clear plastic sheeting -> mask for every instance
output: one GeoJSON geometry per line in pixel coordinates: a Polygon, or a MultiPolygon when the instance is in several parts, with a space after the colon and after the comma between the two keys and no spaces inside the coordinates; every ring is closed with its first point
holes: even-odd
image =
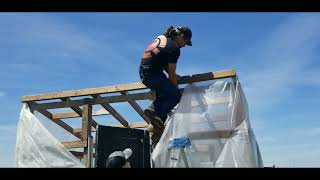
{"type": "Polygon", "coordinates": [[[57,138],[52,135],[49,131],[41,122],[38,117],[31,113],[26,103],[24,103],[21,111],[17,131],[16,150],[15,155],[16,167],[60,167],[81,168],[86,167],[82,163],[65,148],[57,138]]]}
{"type": "Polygon", "coordinates": [[[238,80],[234,78],[224,78],[226,79],[208,81],[190,84],[185,87],[181,100],[173,114],[167,120],[167,125],[159,142],[152,153],[152,161],[153,167],[214,167],[263,167],[263,163],[257,142],[249,121],[248,105],[240,84],[238,80]]]}

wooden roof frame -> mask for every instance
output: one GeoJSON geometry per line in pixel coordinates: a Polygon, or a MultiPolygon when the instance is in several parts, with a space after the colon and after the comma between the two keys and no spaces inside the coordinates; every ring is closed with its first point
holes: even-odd
{"type": "MultiPolygon", "coordinates": [[[[79,139],[78,141],[67,142],[63,142],[66,148],[84,148],[83,153],[72,152],[77,154],[77,157],[81,157],[85,159],[86,167],[92,167],[93,152],[94,144],[91,133],[96,131],[98,124],[92,117],[94,116],[111,115],[121,123],[115,126],[121,127],[140,128],[147,127],[149,120],[143,113],[142,108],[134,101],[139,100],[155,100],[155,93],[151,91],[143,92],[135,92],[133,91],[148,89],[143,83],[138,82],[136,83],[118,85],[76,90],[30,95],[21,97],[21,102],[28,104],[32,112],[35,110],[39,112],[58,125],[79,139]],[[144,122],[140,122],[128,123],[109,103],[118,103],[120,102],[128,102],[136,112],[140,115],[144,122]],[[68,118],[77,118],[82,116],[82,124],[81,128],[73,128],[61,120],[68,118]],[[50,113],[47,109],[55,109],[57,108],[71,108],[73,112],[60,113],[54,114],[50,113]],[[92,106],[97,104],[101,105],[103,108],[96,111],[92,111],[92,106]],[[53,100],[56,102],[42,102],[47,100],[53,100]],[[74,96],[79,99],[73,100],[74,96]],[[110,95],[104,97],[101,95],[106,95],[110,95]]],[[[233,77],[236,77],[236,72],[233,68],[228,70],[225,70],[192,75],[182,76],[178,83],[179,84],[184,84],[210,80],[233,77]]]]}

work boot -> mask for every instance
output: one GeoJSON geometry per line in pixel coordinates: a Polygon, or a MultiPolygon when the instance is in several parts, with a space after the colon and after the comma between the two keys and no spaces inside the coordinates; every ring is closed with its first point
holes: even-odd
{"type": "Polygon", "coordinates": [[[154,126],[152,127],[162,129],[164,128],[164,125],[161,119],[159,118],[161,117],[155,116],[155,111],[150,108],[148,108],[144,110],[144,114],[150,119],[150,123],[154,126]]]}
{"type": "Polygon", "coordinates": [[[151,103],[147,109],[152,110],[150,111],[155,111],[155,109],[153,103],[151,103]]]}
{"type": "Polygon", "coordinates": [[[147,131],[152,132],[154,131],[154,128],[152,124],[150,123],[146,129],[147,131]]]}
{"type": "Polygon", "coordinates": [[[160,128],[154,128],[152,132],[151,133],[151,140],[153,145],[156,145],[159,141],[160,140],[164,130],[164,128],[158,129],[160,128]]]}

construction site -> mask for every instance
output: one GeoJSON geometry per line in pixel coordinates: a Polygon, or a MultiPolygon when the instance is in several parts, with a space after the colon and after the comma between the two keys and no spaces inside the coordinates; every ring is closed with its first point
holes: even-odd
{"type": "Polygon", "coordinates": [[[151,102],[156,98],[155,93],[139,82],[94,88],[73,90],[22,96],[21,101],[22,105],[17,132],[16,161],[17,167],[68,167],[91,168],[104,168],[109,154],[117,150],[123,150],[129,147],[133,152],[130,161],[132,168],[182,168],[203,167],[207,168],[220,167],[264,167],[256,138],[250,124],[248,104],[235,69],[223,70],[182,76],[178,82],[182,95],[181,101],[172,111],[166,122],[164,131],[157,141],[152,138],[153,134],[147,130],[150,120],[144,113],[138,101],[147,101],[151,102]],[[124,118],[113,106],[118,103],[125,103],[141,117],[138,121],[124,118]],[[117,120],[119,124],[113,125],[107,124],[101,125],[94,119],[98,116],[107,119],[111,116],[117,120]],[[76,127],[65,120],[79,121],[80,126],[76,127]],[[56,109],[65,110],[57,113],[56,109]]]}

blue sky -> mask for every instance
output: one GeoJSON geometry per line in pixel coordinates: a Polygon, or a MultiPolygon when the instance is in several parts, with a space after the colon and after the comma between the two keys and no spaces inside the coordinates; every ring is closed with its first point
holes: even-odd
{"type": "MultiPolygon", "coordinates": [[[[177,69],[178,74],[185,75],[234,68],[237,72],[249,105],[250,120],[262,153],[262,157],[266,166],[305,167],[320,167],[320,123],[319,119],[320,95],[320,65],[319,61],[320,49],[320,13],[314,13],[0,13],[0,64],[2,68],[0,72],[0,131],[0,167],[14,167],[15,133],[21,107],[20,97],[26,95],[103,86],[139,82],[138,68],[142,51],[153,38],[164,31],[169,25],[188,25],[193,30],[193,46],[182,49],[177,69]]],[[[138,117],[131,113],[125,113],[127,119],[134,119],[138,117]]],[[[122,108],[124,112],[130,112],[123,103],[115,107],[122,108]]]]}

